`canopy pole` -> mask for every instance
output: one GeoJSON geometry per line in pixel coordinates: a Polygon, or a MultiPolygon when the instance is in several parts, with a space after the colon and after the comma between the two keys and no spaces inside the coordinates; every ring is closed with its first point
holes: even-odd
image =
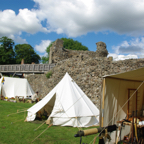
{"type": "Polygon", "coordinates": [[[104,104],[105,92],[105,77],[103,80],[103,89],[102,102],[102,116],[101,123],[101,127],[103,127],[104,114],[104,104]]]}

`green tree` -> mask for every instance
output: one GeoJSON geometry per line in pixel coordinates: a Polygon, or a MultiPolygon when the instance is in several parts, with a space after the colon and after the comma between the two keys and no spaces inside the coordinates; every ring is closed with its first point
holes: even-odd
{"type": "Polygon", "coordinates": [[[65,38],[60,38],[64,41],[63,46],[65,49],[78,50],[82,50],[86,51],[89,49],[87,47],[82,45],[80,42],[76,41],[72,40],[74,39],[67,38],[69,39],[65,38]]]}
{"type": "Polygon", "coordinates": [[[47,64],[49,60],[49,57],[48,56],[44,56],[41,58],[41,62],[44,64],[47,64]]]}
{"type": "Polygon", "coordinates": [[[43,56],[41,59],[41,62],[44,64],[49,62],[49,56],[50,48],[54,42],[51,42],[51,43],[46,49],[47,56],[43,56]]]}
{"type": "MultiPolygon", "coordinates": [[[[72,40],[74,39],[67,38],[69,39],[65,38],[61,38],[63,41],[63,46],[65,49],[78,50],[82,50],[86,51],[89,49],[87,47],[82,45],[80,42],[76,41],[72,40]]],[[[55,41],[51,43],[46,49],[47,56],[45,58],[43,55],[42,59],[42,63],[48,63],[49,57],[50,48],[55,41]]]]}
{"type": "Polygon", "coordinates": [[[34,51],[34,49],[31,45],[27,44],[18,44],[19,45],[16,45],[14,50],[15,50],[16,57],[15,55],[16,63],[19,64],[20,64],[22,59],[24,59],[24,63],[27,64],[31,64],[32,62],[36,63],[40,63],[39,62],[41,59],[39,55],[35,53],[37,52],[34,51]]]}
{"type": "Polygon", "coordinates": [[[13,49],[14,45],[15,44],[13,40],[5,36],[5,37],[0,38],[0,64],[15,64],[15,53],[13,49]]]}

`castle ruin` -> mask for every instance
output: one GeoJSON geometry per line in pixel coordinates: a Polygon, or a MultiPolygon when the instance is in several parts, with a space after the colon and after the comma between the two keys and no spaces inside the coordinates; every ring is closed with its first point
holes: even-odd
{"type": "Polygon", "coordinates": [[[102,82],[103,76],[121,73],[133,70],[143,67],[144,67],[144,59],[130,59],[126,60],[114,61],[113,62],[112,57],[107,58],[108,52],[106,48],[106,44],[102,42],[100,42],[96,43],[97,47],[97,48],[96,52],[88,51],[80,51],[64,49],[63,46],[63,41],[58,39],[57,39],[50,49],[49,62],[50,63],[56,63],[56,66],[51,70],[52,74],[52,76],[48,79],[47,79],[45,74],[38,74],[32,75],[27,78],[34,91],[39,91],[40,95],[43,97],[47,95],[60,81],[67,71],[69,74],[77,84],[98,108],[100,108],[100,103],[102,86],[102,82]]]}
{"type": "Polygon", "coordinates": [[[106,44],[103,42],[98,42],[96,43],[97,47],[97,48],[96,52],[90,51],[74,50],[64,49],[63,46],[63,40],[59,39],[57,39],[50,48],[49,60],[49,64],[54,63],[56,63],[63,60],[70,58],[77,57],[81,57],[82,60],[84,56],[85,57],[89,57],[93,58],[98,57],[103,57],[103,58],[107,57],[108,53],[107,49],[106,48],[106,44]]]}

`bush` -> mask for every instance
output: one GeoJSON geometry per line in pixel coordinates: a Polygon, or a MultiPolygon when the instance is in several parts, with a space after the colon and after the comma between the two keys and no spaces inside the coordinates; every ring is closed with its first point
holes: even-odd
{"type": "Polygon", "coordinates": [[[51,71],[47,73],[46,76],[48,78],[50,78],[52,75],[52,71],[51,71]]]}

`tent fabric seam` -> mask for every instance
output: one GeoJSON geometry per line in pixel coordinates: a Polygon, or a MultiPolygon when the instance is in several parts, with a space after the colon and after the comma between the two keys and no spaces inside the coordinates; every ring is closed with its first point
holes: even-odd
{"type": "MultiPolygon", "coordinates": [[[[93,115],[89,115],[89,116],[93,116],[94,115],[95,116],[92,111],[88,106],[86,103],[85,99],[82,100],[84,101],[86,105],[89,109],[93,115]]],[[[83,91],[83,95],[81,96],[82,98],[85,94],[83,91]]],[[[77,86],[76,89],[78,92],[77,86]]],[[[74,82],[74,84],[75,84],[75,83],[74,82]]]]}

